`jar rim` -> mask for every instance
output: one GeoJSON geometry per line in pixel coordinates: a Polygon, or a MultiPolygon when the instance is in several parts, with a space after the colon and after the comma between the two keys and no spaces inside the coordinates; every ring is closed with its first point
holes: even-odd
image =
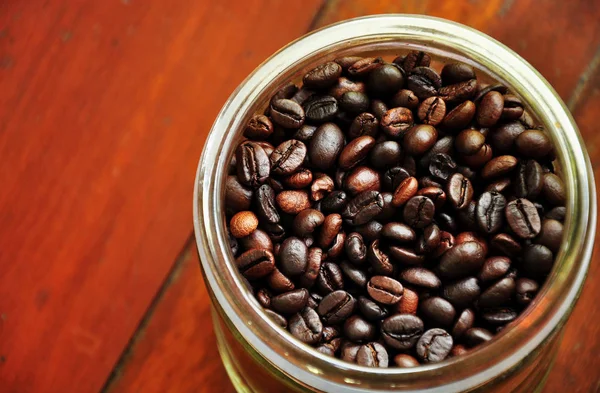
{"type": "Polygon", "coordinates": [[[314,387],[326,391],[358,391],[362,386],[354,384],[364,378],[380,378],[401,388],[410,380],[431,378],[442,374],[455,376],[442,386],[427,388],[428,393],[441,388],[445,392],[477,386],[511,369],[539,347],[565,322],[581,290],[590,262],[596,225],[596,198],[592,168],[581,137],[572,117],[555,91],[537,71],[516,53],[485,34],[458,23],[427,16],[388,14],[351,19],[312,32],[287,45],[264,62],[242,83],[226,102],[214,123],[204,147],[197,171],[193,202],[195,235],[205,278],[223,312],[244,339],[278,368],[300,380],[310,380],[314,387]],[[535,301],[511,327],[471,353],[439,363],[410,369],[394,368],[368,368],[327,356],[302,343],[274,324],[262,311],[260,306],[245,287],[230,256],[223,216],[223,185],[227,167],[228,150],[236,141],[233,130],[240,130],[258,95],[271,83],[270,79],[293,68],[303,59],[341,44],[368,40],[370,36],[399,41],[408,37],[429,40],[434,46],[442,42],[489,68],[496,69],[518,94],[525,95],[532,109],[544,122],[555,143],[568,194],[567,211],[563,244],[556,258],[555,268],[535,301]],[[480,369],[481,359],[495,358],[493,365],[480,369]],[[344,377],[333,382],[331,373],[344,371],[344,377]],[[474,374],[465,373],[464,367],[473,366],[474,374]]]}

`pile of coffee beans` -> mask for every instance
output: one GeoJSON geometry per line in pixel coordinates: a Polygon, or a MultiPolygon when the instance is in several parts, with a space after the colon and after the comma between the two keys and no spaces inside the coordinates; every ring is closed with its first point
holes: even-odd
{"type": "Polygon", "coordinates": [[[284,85],[272,98],[265,112],[250,118],[230,166],[226,184],[225,206],[231,245],[236,264],[268,316],[295,337],[322,353],[361,365],[376,367],[412,367],[458,356],[487,341],[513,321],[532,302],[551,269],[562,240],[566,193],[562,180],[556,172],[554,147],[550,138],[525,109],[521,99],[500,83],[483,83],[470,65],[455,63],[440,64],[441,72],[436,70],[428,53],[414,51],[389,61],[379,57],[346,57],[323,63],[305,74],[301,83],[284,85]]]}

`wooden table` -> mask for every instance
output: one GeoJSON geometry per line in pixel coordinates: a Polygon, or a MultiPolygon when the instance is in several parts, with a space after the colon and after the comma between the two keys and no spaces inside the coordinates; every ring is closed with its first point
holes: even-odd
{"type": "MultiPolygon", "coordinates": [[[[288,2],[273,0],[232,0],[228,1],[168,0],[5,0],[0,3],[0,225],[0,393],[187,392],[233,392],[215,349],[207,295],[201,277],[192,236],[191,210],[194,173],[207,131],[224,101],[247,74],[277,48],[312,29],[355,16],[386,12],[418,13],[445,17],[478,28],[510,46],[534,65],[550,81],[569,106],[580,127],[596,169],[599,157],[600,57],[600,2],[589,0],[462,0],[458,1],[422,0],[307,0],[288,2]]],[[[600,273],[597,254],[591,266],[588,282],[568,326],[557,363],[544,392],[600,392],[600,306],[596,295],[600,287],[600,273]]]]}

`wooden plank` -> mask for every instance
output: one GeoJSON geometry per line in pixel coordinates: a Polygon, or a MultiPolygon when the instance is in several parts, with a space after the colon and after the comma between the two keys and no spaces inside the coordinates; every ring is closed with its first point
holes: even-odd
{"type": "Polygon", "coordinates": [[[269,54],[307,29],[322,0],[309,0],[290,5],[274,0],[234,0],[230,2],[134,0],[86,1],[52,0],[8,1],[0,2],[0,157],[0,259],[0,390],[4,393],[97,392],[103,384],[191,232],[191,198],[195,169],[205,136],[219,108],[237,84],[269,54]]]}

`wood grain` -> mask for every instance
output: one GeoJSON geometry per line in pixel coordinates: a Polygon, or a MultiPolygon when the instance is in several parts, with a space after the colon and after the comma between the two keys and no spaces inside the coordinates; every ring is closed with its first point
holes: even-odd
{"type": "Polygon", "coordinates": [[[306,31],[322,0],[309,0],[289,5],[275,0],[238,0],[226,2],[109,0],[105,1],[29,0],[0,2],[0,157],[0,259],[0,392],[11,393],[97,392],[101,388],[191,232],[191,197],[196,166],[207,131],[225,99],[249,72],[276,49],[306,31]]]}
{"type": "MultiPolygon", "coordinates": [[[[557,89],[565,100],[572,103],[574,113],[596,168],[600,161],[600,142],[596,127],[597,109],[600,105],[600,77],[598,71],[598,51],[600,36],[596,22],[600,17],[600,9],[589,2],[545,2],[521,1],[504,1],[475,2],[466,0],[450,2],[428,1],[384,1],[334,0],[328,2],[316,25],[320,26],[350,17],[386,12],[409,12],[443,16],[472,26],[491,34],[517,51],[541,71],[557,89]],[[580,37],[581,41],[573,42],[571,37],[580,37]],[[558,31],[551,27],[562,26],[558,31]]],[[[213,329],[210,321],[200,319],[191,310],[207,310],[204,288],[199,285],[194,290],[194,279],[201,280],[200,274],[193,267],[170,288],[162,303],[163,307],[157,308],[147,328],[148,336],[141,339],[131,349],[132,356],[122,368],[123,377],[111,388],[110,393],[159,392],[154,386],[166,386],[167,381],[185,381],[186,389],[177,384],[178,392],[192,392],[213,381],[225,379],[225,370],[216,368],[209,378],[195,367],[199,352],[204,354],[205,336],[177,332],[190,331],[185,326],[194,326],[193,330],[201,331],[213,329]],[[156,365],[178,363],[180,367],[157,370],[156,365]],[[169,339],[180,334],[182,340],[178,343],[169,339]],[[170,295],[176,291],[186,293],[185,297],[170,295]],[[165,327],[165,320],[172,320],[171,326],[165,327]]],[[[600,326],[591,321],[600,321],[600,309],[595,294],[600,286],[600,256],[595,253],[588,280],[578,304],[567,326],[559,355],[544,392],[549,393],[568,392],[583,393],[600,391],[600,339],[600,326]]],[[[232,392],[231,384],[227,381],[215,386],[215,391],[232,392]]]]}

